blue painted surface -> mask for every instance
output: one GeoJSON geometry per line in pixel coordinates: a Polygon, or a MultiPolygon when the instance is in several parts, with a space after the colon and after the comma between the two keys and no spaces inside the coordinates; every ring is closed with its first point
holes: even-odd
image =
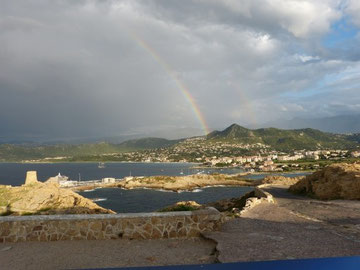
{"type": "Polygon", "coordinates": [[[148,269],[151,270],[162,270],[167,269],[174,270],[178,270],[182,269],[187,270],[213,270],[217,269],[224,270],[233,270],[237,269],[246,270],[334,270],[340,269],[343,270],[360,270],[360,256],[356,256],[354,257],[323,258],[317,259],[286,260],[271,261],[255,262],[246,262],[232,263],[218,264],[196,265],[167,266],[157,267],[140,267],[118,268],[106,268],[109,269],[116,269],[143,270],[148,269]]]}

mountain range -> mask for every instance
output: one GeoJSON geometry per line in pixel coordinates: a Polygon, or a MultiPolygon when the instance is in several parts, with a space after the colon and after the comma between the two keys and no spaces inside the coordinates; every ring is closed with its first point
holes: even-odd
{"type": "Polygon", "coordinates": [[[261,125],[264,127],[275,127],[285,129],[293,129],[312,128],[320,130],[324,132],[339,133],[343,134],[354,133],[360,133],[360,114],[356,114],[354,115],[342,115],[329,117],[315,118],[310,119],[302,118],[294,118],[290,120],[280,120],[263,124],[261,125]]]}
{"type": "Polygon", "coordinates": [[[275,150],[287,151],[305,149],[331,148],[340,149],[347,149],[356,147],[359,138],[356,134],[351,135],[337,134],[323,132],[318,130],[309,128],[303,129],[288,130],[273,128],[249,129],[243,127],[236,124],[234,124],[222,131],[215,131],[207,135],[207,140],[212,141],[223,141],[237,143],[243,143],[252,144],[259,143],[271,146],[275,150]]]}
{"type": "MultiPolygon", "coordinates": [[[[305,149],[313,150],[318,149],[355,149],[359,148],[360,142],[360,134],[353,134],[349,135],[329,133],[310,128],[293,130],[288,130],[273,128],[250,129],[234,124],[221,131],[214,131],[205,136],[200,136],[196,138],[203,138],[202,144],[212,144],[218,142],[224,142],[232,144],[264,144],[275,150],[289,152],[289,151],[305,149]]],[[[77,157],[95,155],[112,154],[153,149],[165,148],[169,148],[179,144],[186,145],[187,139],[172,140],[149,137],[151,138],[133,139],[117,144],[106,142],[83,144],[34,145],[26,145],[0,144],[0,161],[17,161],[48,158],[55,157],[77,157]]]]}

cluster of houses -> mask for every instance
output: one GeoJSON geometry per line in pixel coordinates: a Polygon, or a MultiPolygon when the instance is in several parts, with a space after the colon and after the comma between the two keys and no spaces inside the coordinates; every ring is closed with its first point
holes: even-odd
{"type": "MultiPolygon", "coordinates": [[[[296,163],[292,164],[288,162],[303,160],[316,161],[321,159],[325,160],[338,159],[343,159],[350,156],[355,157],[360,157],[360,151],[350,152],[346,150],[324,150],[308,151],[302,150],[304,151],[297,151],[292,154],[287,154],[279,152],[274,151],[267,155],[242,156],[234,157],[220,157],[214,156],[205,158],[204,164],[210,166],[231,166],[236,167],[241,166],[250,171],[282,171],[290,167],[299,167],[299,164],[296,163]]],[[[315,167],[318,165],[314,165],[315,167]]]]}
{"type": "Polygon", "coordinates": [[[281,171],[289,167],[298,168],[298,160],[316,161],[321,160],[343,159],[351,157],[357,158],[360,157],[360,151],[336,150],[317,150],[311,151],[305,150],[295,151],[291,154],[278,151],[270,150],[268,146],[260,143],[252,144],[234,144],[223,142],[205,143],[203,138],[191,138],[173,147],[160,149],[123,153],[121,153],[123,160],[127,161],[150,162],[194,162],[201,163],[206,166],[213,167],[243,167],[251,171],[281,171]],[[252,155],[244,155],[244,149],[250,152],[255,153],[252,155]]]}

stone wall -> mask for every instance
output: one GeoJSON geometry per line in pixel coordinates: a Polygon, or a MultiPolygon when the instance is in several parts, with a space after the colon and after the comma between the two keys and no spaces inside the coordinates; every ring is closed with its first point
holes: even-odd
{"type": "Polygon", "coordinates": [[[221,223],[221,214],[215,208],[209,208],[190,212],[143,213],[129,214],[109,214],[87,215],[70,215],[36,216],[16,216],[0,217],[0,242],[41,241],[75,240],[118,239],[118,238],[137,239],[176,238],[185,238],[198,237],[201,232],[214,230],[218,229],[221,223]]]}

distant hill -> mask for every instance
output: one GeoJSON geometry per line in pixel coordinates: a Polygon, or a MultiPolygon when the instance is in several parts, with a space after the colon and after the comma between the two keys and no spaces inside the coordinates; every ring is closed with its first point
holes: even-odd
{"type": "Polygon", "coordinates": [[[318,118],[310,119],[296,118],[289,120],[284,120],[267,123],[262,126],[269,127],[275,127],[287,129],[312,128],[314,128],[325,132],[340,133],[346,134],[347,133],[360,133],[360,114],[353,115],[344,115],[329,117],[318,118]]]}
{"type": "Polygon", "coordinates": [[[234,124],[222,131],[215,131],[207,135],[207,140],[212,141],[221,141],[237,143],[247,143],[249,144],[260,143],[272,146],[274,149],[278,150],[307,149],[330,148],[337,148],[341,149],[346,148],[353,148],[356,144],[356,139],[350,140],[349,136],[322,132],[311,128],[292,130],[286,130],[274,128],[264,128],[251,130],[235,124],[234,124]]]}
{"type": "Polygon", "coordinates": [[[161,138],[143,138],[141,139],[128,140],[118,145],[119,148],[124,150],[128,149],[129,150],[139,150],[152,149],[169,147],[181,141],[182,140],[169,140],[161,138]]]}
{"type": "Polygon", "coordinates": [[[170,140],[159,138],[144,138],[140,139],[131,140],[118,144],[113,144],[105,142],[90,144],[64,144],[64,143],[56,145],[24,145],[0,144],[0,161],[17,161],[35,159],[41,159],[49,157],[73,157],[108,154],[142,150],[160,148],[168,147],[179,142],[181,140],[170,140]]]}
{"type": "Polygon", "coordinates": [[[360,143],[360,133],[355,134],[349,135],[347,137],[348,140],[353,141],[359,143],[360,143]]]}
{"type": "Polygon", "coordinates": [[[49,145],[38,146],[26,145],[22,145],[0,144],[0,160],[6,160],[15,161],[33,159],[42,159],[48,157],[80,156],[87,155],[94,155],[112,153],[121,151],[121,149],[116,145],[111,144],[103,142],[104,143],[92,144],[83,144],[77,145],[67,144],[55,145],[47,146],[49,145]]]}

